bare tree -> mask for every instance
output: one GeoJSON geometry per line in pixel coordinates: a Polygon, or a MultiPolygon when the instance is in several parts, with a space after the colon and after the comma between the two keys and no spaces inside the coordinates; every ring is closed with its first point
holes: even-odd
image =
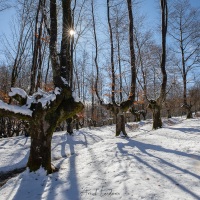
{"type": "Polygon", "coordinates": [[[63,21],[62,26],[65,27],[62,40],[67,42],[67,48],[63,47],[61,51],[60,53],[63,66],[60,63],[57,48],[57,31],[58,27],[57,16],[57,0],[50,0],[50,28],[49,26],[50,34],[50,52],[53,75],[53,82],[55,87],[54,91],[47,93],[41,90],[38,91],[29,97],[24,90],[17,88],[12,88],[9,94],[13,98],[19,103],[19,106],[10,105],[0,101],[0,116],[14,116],[17,118],[27,120],[30,125],[30,130],[31,142],[30,153],[27,166],[31,171],[35,171],[42,167],[50,174],[56,170],[51,164],[51,143],[52,135],[57,125],[68,118],[72,118],[75,114],[83,109],[83,104],[79,102],[76,102],[72,96],[72,91],[69,84],[71,67],[70,61],[71,59],[70,48],[68,48],[70,41],[70,37],[68,37],[68,29],[71,22],[71,1],[63,0],[63,12],[68,12],[63,15],[63,21]],[[64,59],[70,59],[64,62],[64,59]],[[63,49],[66,52],[62,52],[63,49]]]}
{"type": "Polygon", "coordinates": [[[192,8],[188,0],[182,0],[178,1],[173,1],[172,7],[170,15],[170,30],[169,32],[175,44],[173,50],[179,59],[177,66],[181,72],[183,83],[183,103],[182,107],[187,110],[187,118],[192,118],[192,110],[191,112],[192,105],[188,102],[187,97],[187,91],[188,77],[195,67],[199,66],[200,48],[200,39],[199,35],[200,29],[199,30],[200,24],[200,15],[198,9],[192,8]]]}
{"type": "Polygon", "coordinates": [[[0,0],[0,12],[1,12],[12,7],[11,4],[12,3],[7,0],[0,0]]]}
{"type": "MultiPolygon", "coordinates": [[[[133,25],[132,6],[132,2],[128,0],[127,3],[128,10],[129,14],[129,37],[131,65],[131,83],[129,95],[127,100],[120,103],[117,103],[115,98],[116,86],[116,78],[115,71],[116,69],[114,59],[114,43],[113,30],[111,21],[110,16],[110,10],[111,6],[109,0],[107,0],[107,18],[109,33],[110,49],[110,53],[111,75],[111,102],[113,103],[105,104],[103,100],[103,99],[100,98],[100,95],[98,91],[98,83],[99,67],[97,61],[95,62],[97,73],[97,77],[96,81],[95,88],[96,93],[101,105],[105,107],[113,113],[116,119],[116,136],[119,136],[120,134],[121,133],[127,136],[127,134],[125,130],[125,119],[124,112],[126,112],[131,105],[132,107],[135,98],[136,76],[135,56],[133,40],[133,25]]],[[[94,35],[96,52],[95,59],[97,59],[98,53],[98,49],[96,33],[96,27],[94,17],[94,10],[92,10],[93,20],[94,35]]]]}
{"type": "Polygon", "coordinates": [[[42,65],[43,63],[46,50],[47,43],[49,42],[48,39],[47,35],[43,26],[44,25],[45,15],[44,10],[46,5],[46,0],[39,0],[38,4],[36,7],[36,11],[34,24],[33,33],[33,54],[31,70],[30,85],[30,89],[29,94],[32,95],[37,89],[41,87],[42,79],[42,65]]]}
{"type": "Polygon", "coordinates": [[[161,128],[162,126],[161,113],[162,105],[165,101],[166,97],[167,76],[166,69],[166,39],[167,29],[168,17],[168,13],[167,0],[160,0],[161,8],[161,18],[162,36],[162,51],[160,67],[162,75],[162,83],[161,85],[159,97],[155,100],[148,100],[149,102],[149,106],[147,106],[151,109],[153,116],[153,129],[161,128]]]}
{"type": "Polygon", "coordinates": [[[31,50],[30,38],[32,34],[32,21],[34,20],[30,20],[30,14],[32,6],[33,1],[24,1],[18,6],[21,7],[17,9],[18,13],[17,17],[16,18],[16,23],[14,19],[14,21],[11,27],[12,33],[12,41],[11,41],[6,37],[8,36],[4,36],[5,39],[3,44],[5,48],[5,57],[9,60],[9,64],[13,66],[12,69],[11,83],[11,87],[17,86],[16,85],[20,71],[21,73],[24,68],[24,66],[29,64],[29,58],[31,50]]]}

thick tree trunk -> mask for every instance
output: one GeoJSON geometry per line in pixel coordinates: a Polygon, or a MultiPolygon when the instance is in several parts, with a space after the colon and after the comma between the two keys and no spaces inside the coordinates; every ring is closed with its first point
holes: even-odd
{"type": "Polygon", "coordinates": [[[51,137],[53,136],[49,135],[45,136],[43,132],[42,134],[40,128],[37,129],[39,130],[34,130],[37,136],[37,137],[32,136],[31,139],[31,145],[29,159],[27,165],[27,166],[30,170],[31,171],[35,171],[42,167],[46,170],[48,174],[54,172],[56,168],[52,168],[51,161],[51,137]]]}
{"type": "Polygon", "coordinates": [[[187,109],[187,119],[189,119],[194,118],[192,116],[192,112],[190,108],[188,111],[187,109]]]}
{"type": "Polygon", "coordinates": [[[153,116],[153,129],[157,129],[162,127],[161,112],[162,104],[165,102],[166,98],[167,77],[166,68],[166,39],[168,23],[168,11],[167,0],[160,0],[161,5],[162,27],[162,53],[160,67],[162,74],[162,82],[160,90],[160,94],[157,100],[149,100],[149,106],[147,106],[151,109],[153,116]]]}
{"type": "Polygon", "coordinates": [[[187,110],[186,108],[187,116],[186,118],[189,119],[193,118],[192,114],[192,110],[190,109],[193,107],[188,105],[187,110]]]}
{"type": "Polygon", "coordinates": [[[127,134],[125,130],[125,118],[123,114],[118,114],[116,118],[116,136],[120,136],[118,135],[123,134],[125,136],[127,136],[127,134]]]}
{"type": "Polygon", "coordinates": [[[160,111],[162,110],[159,108],[155,108],[157,109],[152,110],[153,114],[153,129],[163,128],[162,127],[162,123],[160,111]]]}
{"type": "Polygon", "coordinates": [[[56,169],[52,167],[51,162],[51,141],[53,132],[53,128],[51,126],[51,132],[48,130],[50,126],[49,123],[44,120],[43,120],[40,118],[37,119],[39,120],[34,120],[34,121],[30,123],[30,127],[31,143],[29,159],[27,165],[27,166],[30,170],[31,171],[35,171],[42,167],[47,171],[47,174],[54,172],[56,169]]]}
{"type": "Polygon", "coordinates": [[[161,112],[161,108],[160,104],[159,106],[157,102],[152,100],[150,104],[148,106],[150,109],[152,113],[153,125],[153,129],[163,128],[162,127],[161,112]]]}
{"type": "Polygon", "coordinates": [[[189,119],[193,118],[192,113],[192,109],[191,111],[192,105],[188,105],[187,102],[186,103],[182,105],[182,107],[186,112],[186,118],[189,119]]]}

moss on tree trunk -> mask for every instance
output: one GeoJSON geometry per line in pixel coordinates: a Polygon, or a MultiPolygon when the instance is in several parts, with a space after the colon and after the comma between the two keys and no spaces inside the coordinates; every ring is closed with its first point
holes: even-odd
{"type": "Polygon", "coordinates": [[[35,134],[35,135],[31,137],[31,141],[30,153],[28,161],[27,166],[30,170],[31,171],[35,171],[42,167],[46,170],[48,174],[54,172],[56,169],[52,167],[51,162],[51,140],[52,136],[50,135],[46,135],[46,136],[42,133],[41,132],[40,128],[36,129],[38,130],[34,130],[35,134]]]}
{"type": "Polygon", "coordinates": [[[53,133],[55,129],[56,125],[55,115],[51,115],[52,117],[50,118],[48,113],[41,108],[43,107],[37,106],[37,110],[33,117],[33,120],[30,121],[30,130],[31,142],[30,153],[28,161],[27,166],[30,170],[31,171],[35,171],[42,167],[47,171],[47,174],[54,172],[56,170],[53,166],[52,168],[51,159],[51,141],[53,133]]]}

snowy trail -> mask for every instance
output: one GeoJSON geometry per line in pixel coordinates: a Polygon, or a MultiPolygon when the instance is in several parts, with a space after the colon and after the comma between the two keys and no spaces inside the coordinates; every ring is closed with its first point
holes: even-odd
{"type": "MultiPolygon", "coordinates": [[[[168,120],[164,120],[164,128],[156,130],[151,130],[151,125],[150,121],[135,123],[130,123],[126,130],[131,138],[126,138],[114,137],[114,126],[90,129],[82,129],[73,136],[68,136],[63,132],[55,133],[52,142],[52,158],[54,165],[60,168],[59,172],[45,177],[45,172],[41,169],[35,173],[28,173],[27,170],[16,177],[9,180],[0,190],[0,195],[2,200],[12,199],[17,200],[25,199],[66,200],[116,200],[114,199],[137,200],[143,199],[148,200],[200,200],[200,121],[199,119],[185,120],[178,118],[168,120]]],[[[0,141],[0,148],[3,144],[6,149],[12,144],[15,144],[20,158],[18,164],[24,159],[20,151],[24,148],[17,144],[25,144],[24,138],[14,141],[0,141]]],[[[4,157],[4,168],[10,164],[4,157]]],[[[13,151],[10,147],[10,155],[13,151]]],[[[29,141],[24,145],[28,145],[29,141]]],[[[1,164],[0,169],[3,169],[1,164]]]]}

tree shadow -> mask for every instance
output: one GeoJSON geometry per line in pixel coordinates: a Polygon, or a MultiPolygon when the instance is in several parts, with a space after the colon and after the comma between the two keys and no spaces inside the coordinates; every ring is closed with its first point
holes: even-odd
{"type": "MultiPolygon", "coordinates": [[[[57,173],[53,175],[54,179],[52,180],[51,181],[49,187],[49,191],[47,199],[49,200],[53,200],[55,198],[56,192],[57,194],[56,188],[58,188],[62,185],[67,183],[65,182],[68,182],[69,188],[66,189],[65,192],[61,191],[59,191],[63,193],[58,195],[61,195],[63,199],[79,199],[80,192],[77,178],[76,165],[76,159],[75,146],[79,144],[81,144],[87,146],[87,142],[85,141],[78,141],[74,140],[73,136],[67,135],[66,134],[67,139],[61,143],[60,142],[61,148],[61,155],[66,155],[67,158],[67,156],[65,152],[65,146],[68,145],[69,145],[70,154],[68,157],[68,168],[69,166],[68,174],[63,174],[63,176],[64,180],[60,180],[57,173]]],[[[65,159],[63,159],[59,164],[59,168],[62,166],[65,159]]]]}
{"type": "Polygon", "coordinates": [[[197,133],[199,133],[198,135],[200,135],[200,130],[200,126],[198,130],[198,128],[180,128],[168,127],[168,129],[176,130],[179,131],[190,134],[197,133]]]}
{"type": "MultiPolygon", "coordinates": [[[[103,140],[103,138],[93,134],[89,131],[85,131],[79,130],[77,131],[75,131],[73,135],[69,135],[66,133],[60,136],[62,141],[59,143],[57,143],[53,148],[52,146],[52,151],[59,146],[61,146],[61,157],[66,157],[71,156],[66,154],[66,145],[73,144],[76,146],[77,145],[83,145],[85,149],[86,148],[87,148],[89,143],[89,140],[91,140],[90,142],[93,143],[95,143],[103,140]],[[78,140],[76,140],[76,137],[78,137],[78,140]]],[[[70,154],[72,154],[75,152],[71,152],[70,150],[70,154]]]]}
{"type": "MultiPolygon", "coordinates": [[[[64,180],[60,180],[59,181],[58,173],[53,174],[54,179],[53,179],[49,185],[49,193],[47,199],[49,200],[53,200],[57,192],[59,192],[55,190],[64,184],[65,186],[63,187],[67,187],[66,184],[67,183],[69,187],[64,190],[60,191],[62,198],[67,200],[68,199],[72,199],[76,200],[80,199],[81,192],[80,191],[80,187],[78,182],[77,171],[76,161],[76,157],[78,154],[75,147],[78,145],[82,145],[84,149],[88,147],[88,138],[92,138],[93,142],[97,142],[101,139],[95,136],[97,135],[91,135],[91,134],[84,131],[75,131],[75,136],[71,136],[66,134],[65,137],[66,137],[64,141],[56,145],[53,149],[54,149],[59,145],[61,145],[61,156],[66,156],[68,160],[68,165],[69,169],[68,170],[68,174],[62,174],[62,179],[64,178],[64,180]],[[69,151],[69,155],[66,154],[66,145],[68,145],[69,151]],[[80,139],[76,140],[76,135],[84,136],[80,139]]],[[[64,161],[66,161],[66,159],[62,159],[56,167],[60,168],[64,165],[64,161]]],[[[64,168],[66,168],[65,165],[64,168]]]]}
{"type": "Polygon", "coordinates": [[[42,179],[41,180],[38,176],[38,180],[36,180],[37,178],[35,175],[36,179],[31,180],[32,176],[31,179],[29,176],[31,175],[25,175],[24,177],[22,173],[22,177],[20,181],[20,185],[18,185],[19,183],[19,181],[16,182],[17,185],[16,186],[18,189],[16,193],[12,199],[14,200],[25,199],[42,199],[42,196],[46,185],[47,179],[46,177],[42,179]],[[28,188],[27,186],[28,184],[28,188]]]}
{"type": "Polygon", "coordinates": [[[4,143],[0,144],[0,146],[4,146],[10,141],[6,138],[5,140],[5,138],[1,138],[0,141],[4,143]],[[4,140],[6,141],[3,141],[4,140]]]}
{"type": "Polygon", "coordinates": [[[20,155],[17,154],[14,156],[13,157],[10,161],[10,162],[9,166],[5,166],[0,168],[0,172],[6,173],[7,172],[12,170],[21,168],[26,166],[28,160],[29,152],[30,151],[27,151],[23,158],[23,159],[16,163],[14,163],[15,159],[20,155]]]}
{"type": "Polygon", "coordinates": [[[182,184],[173,179],[170,175],[168,175],[164,172],[148,163],[148,162],[142,159],[136,155],[128,153],[124,148],[129,147],[136,147],[143,153],[149,156],[157,159],[163,164],[172,168],[180,171],[183,173],[189,174],[190,175],[198,179],[200,179],[200,176],[182,168],[165,160],[159,157],[155,156],[147,151],[147,150],[151,150],[160,152],[169,153],[181,156],[195,159],[200,160],[200,156],[199,155],[191,154],[187,154],[187,153],[175,150],[168,149],[161,146],[143,143],[138,141],[133,140],[129,138],[127,139],[128,143],[117,143],[117,146],[122,155],[124,154],[130,156],[134,158],[139,162],[146,166],[158,174],[161,175],[168,180],[176,185],[182,190],[186,192],[192,196],[194,198],[199,200],[200,198],[200,196],[199,196],[190,190],[182,184]]]}

